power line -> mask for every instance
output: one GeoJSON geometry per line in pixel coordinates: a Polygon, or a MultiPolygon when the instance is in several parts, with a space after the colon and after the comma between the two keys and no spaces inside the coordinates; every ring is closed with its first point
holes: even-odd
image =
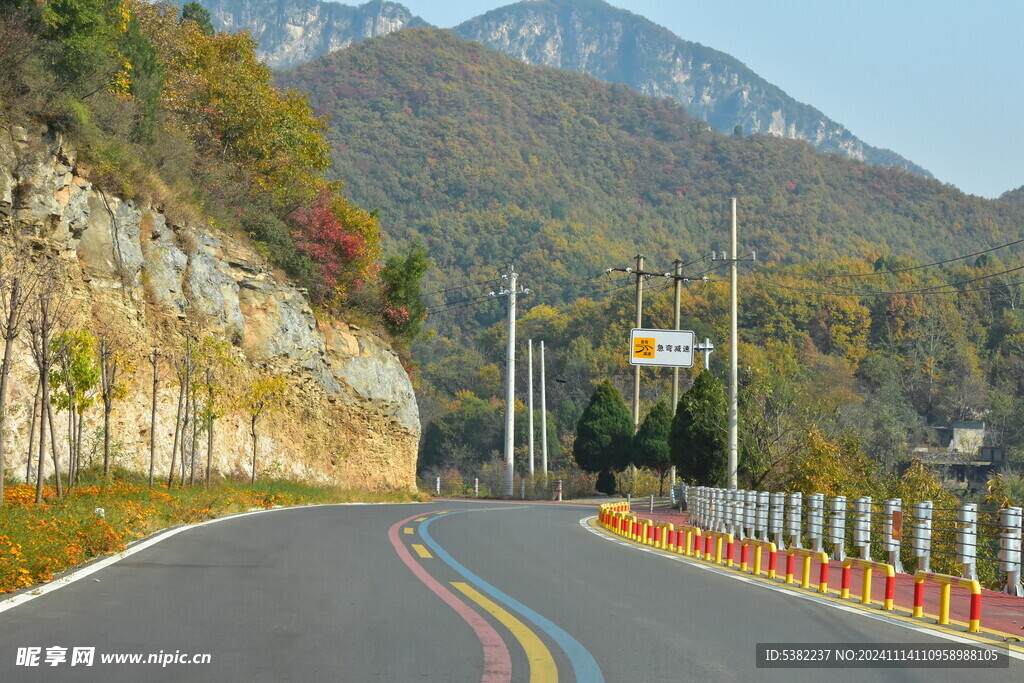
{"type": "Polygon", "coordinates": [[[995,251],[1024,243],[1024,238],[968,254],[936,262],[885,271],[875,271],[868,273],[850,273],[830,275],[816,275],[805,273],[793,272],[789,274],[816,280],[826,280],[836,278],[850,278],[869,277],[903,273],[942,265],[983,255],[995,251]]]}
{"type": "Polygon", "coordinates": [[[421,293],[421,296],[429,296],[435,294],[450,292],[491,283],[499,280],[499,277],[493,277],[486,280],[460,285],[445,288],[423,293],[421,293]]]}
{"type": "Polygon", "coordinates": [[[994,273],[956,282],[948,283],[915,289],[901,290],[852,290],[848,292],[839,292],[817,289],[800,288],[775,282],[765,277],[755,273],[754,277],[765,282],[770,285],[790,290],[830,296],[886,296],[900,294],[954,294],[966,291],[981,291],[1012,286],[1019,283],[1006,283],[984,288],[972,288],[968,290],[951,289],[964,285],[989,279],[1010,273],[1024,270],[1024,265],[994,273]]]}

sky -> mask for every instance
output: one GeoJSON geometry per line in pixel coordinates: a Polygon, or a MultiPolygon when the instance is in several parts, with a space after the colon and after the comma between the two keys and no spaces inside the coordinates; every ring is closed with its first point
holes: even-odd
{"type": "MultiPolygon", "coordinates": [[[[964,192],[990,198],[1024,185],[1024,89],[1020,70],[1024,67],[1024,2],[1011,0],[739,0],[610,0],[610,4],[650,19],[683,38],[729,54],[797,100],[812,105],[871,146],[890,149],[930,171],[940,181],[958,186],[964,192]]],[[[447,28],[511,2],[496,0],[396,0],[430,23],[447,28]]]]}

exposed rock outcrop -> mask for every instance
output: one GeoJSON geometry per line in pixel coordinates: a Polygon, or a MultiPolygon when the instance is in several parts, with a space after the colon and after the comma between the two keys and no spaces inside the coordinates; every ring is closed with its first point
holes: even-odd
{"type": "MultiPolygon", "coordinates": [[[[181,347],[186,328],[230,341],[239,365],[228,391],[240,391],[258,373],[288,375],[288,391],[280,410],[264,418],[260,429],[258,476],[275,475],[364,488],[413,488],[420,426],[414,393],[407,373],[385,340],[344,322],[317,320],[303,292],[274,272],[246,239],[194,226],[172,225],[158,208],[112,196],[95,188],[72,148],[56,134],[16,126],[0,131],[0,241],[9,248],[15,235],[57,252],[68,274],[67,291],[74,298],[75,326],[107,326],[135,351],[137,358],[129,394],[114,410],[114,435],[120,465],[148,470],[151,373],[144,357],[155,347],[163,354],[157,428],[157,471],[166,473],[169,464],[177,395],[171,361],[181,347]]],[[[26,445],[36,373],[23,344],[14,372],[8,425],[13,437],[7,466],[24,478],[26,445]]],[[[216,422],[215,472],[246,476],[251,470],[251,442],[247,417],[230,409],[216,422]]],[[[87,431],[99,426],[99,410],[86,415],[87,431]]]]}

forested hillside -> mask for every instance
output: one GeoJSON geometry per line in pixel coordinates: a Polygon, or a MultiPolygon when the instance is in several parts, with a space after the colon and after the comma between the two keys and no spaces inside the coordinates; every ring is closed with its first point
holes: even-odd
{"type": "MultiPolygon", "coordinates": [[[[741,293],[744,473],[749,485],[783,485],[795,470],[790,459],[808,449],[872,459],[891,470],[906,462],[912,446],[937,442],[933,428],[961,418],[983,418],[1015,448],[1024,384],[1017,347],[1024,334],[1018,267],[1024,208],[1016,202],[981,200],[939,182],[814,151],[805,143],[762,136],[724,136],[688,116],[680,106],[573,73],[528,66],[441,31],[416,29],[366,41],[282,75],[281,83],[308,92],[315,113],[329,116],[333,172],[347,179],[346,189],[360,204],[378,209],[384,231],[401,244],[422,240],[437,268],[430,286],[428,325],[441,333],[419,343],[422,415],[428,427],[420,467],[479,468],[500,429],[504,304],[486,294],[501,287],[494,278],[512,261],[531,293],[520,300],[519,340],[546,340],[551,420],[566,447],[594,386],[610,375],[623,390],[629,381],[624,349],[632,318],[632,277],[603,275],[607,267],[631,265],[634,254],[645,253],[648,270],[669,270],[675,258],[685,260],[684,325],[717,344],[711,371],[722,375],[726,356],[727,290],[721,266],[709,254],[726,246],[729,196],[739,198],[742,254],[756,250],[757,262],[743,266],[741,293]]],[[[668,281],[649,282],[644,325],[671,326],[668,281]]],[[[667,396],[667,370],[645,372],[643,410],[667,396]]]]}
{"type": "Polygon", "coordinates": [[[357,44],[280,76],[280,82],[308,93],[315,113],[329,116],[333,172],[347,179],[347,189],[360,204],[378,208],[386,231],[403,242],[422,236],[442,275],[458,274],[456,284],[484,265],[502,265],[515,256],[524,272],[544,270],[544,292],[568,301],[577,293],[564,281],[589,276],[642,251],[667,263],[674,257],[691,258],[723,247],[726,198],[737,195],[742,209],[743,243],[765,262],[788,263],[847,255],[922,258],[945,257],[1018,234],[1023,214],[1020,206],[968,197],[949,186],[901,171],[874,167],[814,151],[805,143],[762,136],[736,137],[717,134],[670,100],[644,97],[624,86],[610,85],[582,75],[526,65],[438,30],[414,29],[357,44]]]}

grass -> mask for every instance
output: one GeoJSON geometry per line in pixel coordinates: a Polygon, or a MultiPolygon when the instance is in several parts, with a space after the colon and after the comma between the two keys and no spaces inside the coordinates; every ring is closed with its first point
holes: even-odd
{"type": "Polygon", "coordinates": [[[162,484],[150,489],[144,480],[134,477],[105,479],[101,478],[84,481],[58,500],[53,486],[44,487],[44,504],[35,506],[35,487],[23,484],[5,487],[4,506],[0,510],[0,595],[53,579],[55,575],[98,556],[123,550],[133,541],[164,528],[195,523],[237,512],[310,504],[359,502],[406,502],[426,499],[409,491],[377,492],[318,487],[289,481],[269,480],[253,484],[227,481],[217,483],[208,488],[201,486],[168,489],[162,484]],[[97,508],[104,508],[103,517],[96,513],[97,508]]]}

